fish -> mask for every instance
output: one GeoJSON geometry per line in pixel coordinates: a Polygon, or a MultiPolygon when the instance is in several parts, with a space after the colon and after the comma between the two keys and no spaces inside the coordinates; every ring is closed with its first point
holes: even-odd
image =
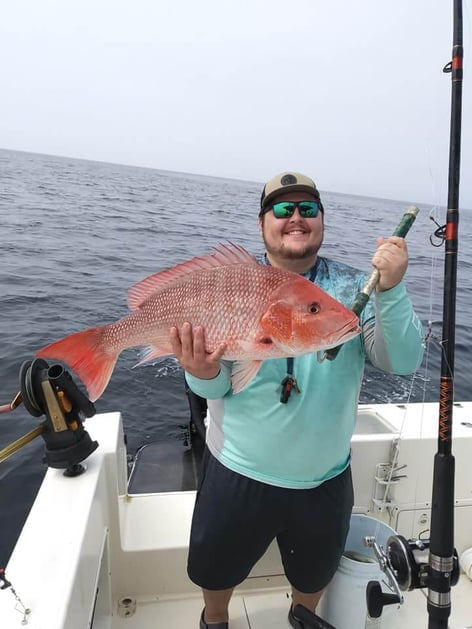
{"type": "Polygon", "coordinates": [[[175,325],[179,330],[185,322],[205,328],[205,350],[211,353],[223,343],[227,345],[222,359],[232,361],[231,381],[233,394],[239,393],[252,381],[264,360],[276,358],[293,357],[330,348],[346,342],[360,333],[358,316],[302,275],[261,263],[241,246],[227,241],[216,246],[214,251],[153,274],[128,289],[127,298],[130,314],[114,322],[77,332],[44,347],[35,353],[38,357],[61,360],[74,371],[85,386],[91,402],[96,401],[106,389],[119,356],[127,348],[145,346],[139,365],[152,362],[162,356],[171,355],[170,330],[175,325]]]}

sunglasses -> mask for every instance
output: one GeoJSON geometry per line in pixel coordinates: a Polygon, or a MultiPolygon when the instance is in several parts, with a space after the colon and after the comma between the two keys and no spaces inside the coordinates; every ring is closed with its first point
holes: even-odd
{"type": "Polygon", "coordinates": [[[263,213],[265,213],[272,210],[275,217],[279,219],[292,217],[296,209],[298,208],[299,213],[302,218],[313,218],[317,216],[321,208],[321,202],[314,200],[307,200],[305,201],[300,201],[296,202],[286,201],[277,202],[265,209],[263,213]]]}

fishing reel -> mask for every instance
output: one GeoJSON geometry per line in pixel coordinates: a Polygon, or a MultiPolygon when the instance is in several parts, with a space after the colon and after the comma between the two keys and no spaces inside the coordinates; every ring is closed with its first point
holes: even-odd
{"type": "MultiPolygon", "coordinates": [[[[367,586],[366,597],[368,613],[371,618],[380,618],[384,606],[392,604],[403,604],[404,600],[402,592],[416,589],[429,588],[431,579],[431,567],[430,540],[408,540],[400,535],[392,535],[387,541],[385,552],[372,537],[366,537],[364,541],[365,545],[373,549],[380,567],[387,577],[388,585],[393,593],[390,594],[382,591],[379,581],[370,581],[367,586]]],[[[460,570],[457,552],[455,548],[448,574],[450,578],[450,586],[456,585],[459,579],[460,570]]]]}
{"type": "Polygon", "coordinates": [[[20,391],[10,405],[11,411],[22,402],[29,413],[34,417],[46,416],[45,420],[33,431],[5,449],[5,458],[40,434],[45,443],[45,455],[44,459],[48,466],[57,469],[64,469],[65,476],[77,476],[86,469],[80,464],[98,447],[98,441],[93,441],[83,425],[83,420],[96,414],[94,404],[79,390],[68,371],[58,364],[50,365],[40,358],[23,363],[20,369],[20,391]]]}

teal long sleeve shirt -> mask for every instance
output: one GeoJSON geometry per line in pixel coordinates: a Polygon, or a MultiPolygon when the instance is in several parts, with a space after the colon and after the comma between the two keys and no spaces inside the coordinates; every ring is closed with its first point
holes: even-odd
{"type": "MultiPolygon", "coordinates": [[[[231,364],[223,361],[220,373],[212,380],[202,380],[186,374],[189,388],[208,401],[207,445],[210,451],[223,465],[243,475],[268,484],[291,488],[312,488],[339,474],[348,466],[350,459],[350,441],[354,431],[359,395],[366,358],[375,366],[390,373],[405,374],[414,372],[421,364],[424,350],[422,325],[415,313],[404,283],[400,283],[390,290],[373,294],[360,317],[362,334],[344,344],[335,360],[319,362],[315,353],[295,358],[293,372],[301,393],[293,392],[285,405],[280,402],[281,382],[287,372],[287,359],[265,360],[252,382],[238,394],[233,395],[230,381],[231,364]]],[[[365,274],[346,265],[324,258],[319,257],[313,282],[349,308],[367,279],[365,274]]]]}

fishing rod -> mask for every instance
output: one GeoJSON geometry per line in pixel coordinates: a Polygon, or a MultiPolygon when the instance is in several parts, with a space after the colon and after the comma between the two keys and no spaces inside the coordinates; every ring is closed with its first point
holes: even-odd
{"type": "MultiPolygon", "coordinates": [[[[453,38],[452,59],[442,70],[452,75],[447,214],[447,222],[443,229],[445,245],[442,341],[439,404],[438,448],[434,459],[430,540],[407,540],[401,536],[393,536],[388,539],[386,552],[376,549],[376,554],[380,555],[379,563],[384,562],[393,574],[397,585],[396,591],[427,588],[428,629],[447,629],[451,608],[451,587],[457,583],[459,576],[457,552],[454,548],[454,492],[455,462],[452,453],[452,429],[454,394],[455,328],[459,210],[459,194],[461,139],[463,60],[463,31],[462,0],[453,0],[453,38]]],[[[379,582],[370,582],[367,591],[369,616],[380,617],[384,605],[399,602],[399,596],[383,594],[379,582]]]]}
{"type": "Polygon", "coordinates": [[[455,462],[452,453],[452,430],[454,391],[454,379],[456,300],[459,211],[459,196],[461,136],[463,61],[463,31],[462,0],[453,0],[453,40],[452,61],[445,66],[444,71],[451,74],[451,108],[448,188],[448,205],[445,238],[445,253],[442,344],[439,413],[438,449],[434,461],[431,524],[430,540],[428,598],[429,629],[447,629],[451,608],[451,580],[456,556],[454,546],[454,490],[455,462]]]}

